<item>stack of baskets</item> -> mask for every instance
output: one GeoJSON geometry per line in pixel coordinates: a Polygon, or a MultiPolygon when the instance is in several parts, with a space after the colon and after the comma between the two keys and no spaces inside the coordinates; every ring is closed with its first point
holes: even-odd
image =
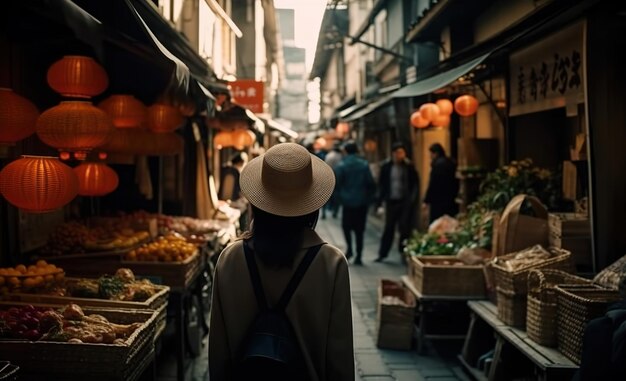
{"type": "Polygon", "coordinates": [[[528,274],[528,287],[526,329],[528,337],[539,344],[551,347],[556,347],[557,343],[556,327],[557,305],[557,297],[555,287],[558,285],[571,288],[578,287],[585,288],[594,287],[590,280],[576,276],[560,270],[548,269],[530,270],[528,274]]]}
{"type": "Polygon", "coordinates": [[[573,266],[570,260],[571,254],[569,251],[557,248],[550,248],[549,250],[552,255],[547,259],[535,262],[523,267],[511,271],[503,264],[508,260],[515,258],[517,253],[509,254],[497,257],[497,261],[491,264],[495,276],[497,295],[497,300],[498,318],[508,325],[519,327],[524,327],[526,323],[528,283],[528,274],[530,270],[537,269],[556,269],[568,272],[573,272],[573,266]]]}
{"type": "Polygon", "coordinates": [[[556,286],[555,288],[557,295],[557,342],[559,351],[575,363],[580,365],[582,352],[583,336],[587,323],[593,319],[603,316],[608,306],[612,303],[621,299],[619,291],[600,288],[562,286],[556,286]]]}

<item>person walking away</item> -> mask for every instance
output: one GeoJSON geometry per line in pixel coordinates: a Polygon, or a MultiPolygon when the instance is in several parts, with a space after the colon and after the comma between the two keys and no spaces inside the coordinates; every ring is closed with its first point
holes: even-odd
{"type": "MultiPolygon", "coordinates": [[[[343,159],[343,155],[341,151],[341,141],[336,141],[334,145],[332,150],[327,154],[324,160],[329,166],[335,170],[337,166],[341,161],[343,159]]],[[[325,219],[327,208],[332,214],[333,218],[337,218],[339,206],[339,203],[336,188],[328,202],[322,209],[322,219],[325,219]]]]}
{"type": "Polygon", "coordinates": [[[248,221],[248,201],[242,196],[239,182],[240,174],[243,168],[246,164],[248,160],[247,154],[244,152],[236,152],[231,158],[229,165],[222,167],[220,173],[220,185],[217,199],[227,201],[230,206],[241,211],[240,226],[242,230],[246,229],[248,221]]]}
{"type": "Polygon", "coordinates": [[[431,223],[438,218],[444,215],[448,215],[454,217],[458,212],[458,207],[455,201],[459,187],[459,183],[456,177],[456,164],[447,156],[443,147],[438,143],[434,143],[429,148],[431,156],[431,169],[428,187],[424,200],[424,209],[429,209],[429,222],[431,223]]]}
{"type": "Polygon", "coordinates": [[[363,241],[368,209],[372,196],[375,192],[376,185],[373,178],[367,161],[357,155],[358,151],[357,144],[353,141],[349,141],[343,146],[347,156],[337,165],[335,172],[336,178],[336,192],[338,196],[339,202],[343,208],[342,217],[342,227],[347,245],[346,258],[350,259],[353,255],[352,235],[354,231],[356,248],[356,256],[354,260],[354,265],[361,265],[362,261],[363,241]]]}
{"type": "Polygon", "coordinates": [[[209,347],[209,365],[210,379],[218,381],[259,379],[268,380],[351,381],[355,379],[350,286],[348,265],[343,253],[337,248],[324,242],[315,231],[319,210],[328,200],[335,186],[335,178],[331,168],[300,145],[293,143],[282,143],[272,147],[264,154],[250,161],[243,170],[240,177],[241,191],[252,205],[253,217],[250,230],[222,251],[215,269],[210,318],[209,347]],[[286,349],[276,353],[275,348],[286,349]],[[259,371],[269,368],[274,371],[259,371]]]}
{"type": "Polygon", "coordinates": [[[386,258],[393,243],[396,225],[400,235],[398,247],[399,252],[403,254],[404,242],[410,235],[415,206],[419,193],[419,180],[418,175],[412,163],[408,160],[404,144],[396,141],[392,146],[392,158],[386,161],[381,167],[379,182],[378,213],[383,213],[382,205],[384,202],[384,229],[376,262],[381,262],[386,258]]]}

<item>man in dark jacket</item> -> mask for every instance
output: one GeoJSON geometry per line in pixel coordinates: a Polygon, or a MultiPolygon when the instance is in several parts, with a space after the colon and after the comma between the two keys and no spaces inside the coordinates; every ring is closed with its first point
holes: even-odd
{"type": "Polygon", "coordinates": [[[379,196],[378,200],[379,212],[384,201],[385,226],[376,262],[381,262],[386,258],[393,243],[395,231],[397,224],[400,235],[399,250],[402,254],[404,247],[404,241],[408,238],[411,231],[412,219],[419,193],[419,180],[418,175],[413,165],[407,158],[406,150],[402,142],[397,142],[392,145],[392,159],[385,162],[381,167],[379,181],[379,196]]]}
{"type": "Polygon", "coordinates": [[[424,204],[428,206],[430,211],[429,216],[429,221],[431,222],[444,215],[448,215],[454,217],[458,212],[458,208],[455,199],[458,192],[459,184],[456,178],[456,166],[454,162],[446,156],[444,149],[438,142],[430,146],[429,150],[431,154],[431,168],[429,184],[424,200],[424,204]]]}
{"type": "Polygon", "coordinates": [[[336,190],[339,201],[343,208],[342,217],[342,226],[347,245],[346,256],[348,259],[353,256],[351,235],[354,231],[356,242],[356,256],[353,264],[362,265],[362,256],[364,233],[368,209],[372,196],[375,192],[375,184],[367,161],[357,155],[358,149],[356,143],[352,141],[348,141],[344,146],[344,150],[346,155],[335,168],[336,182],[336,190]]]}

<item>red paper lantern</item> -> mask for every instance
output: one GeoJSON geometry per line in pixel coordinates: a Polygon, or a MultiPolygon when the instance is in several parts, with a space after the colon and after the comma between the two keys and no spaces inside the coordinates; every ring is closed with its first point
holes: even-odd
{"type": "Polygon", "coordinates": [[[440,111],[440,114],[445,115],[451,115],[454,110],[454,108],[453,104],[450,100],[446,99],[440,99],[436,101],[436,105],[437,105],[440,111]]]}
{"type": "Polygon", "coordinates": [[[213,140],[213,144],[215,148],[220,149],[233,146],[233,140],[232,133],[229,131],[220,131],[214,136],[213,140]]]}
{"type": "Polygon", "coordinates": [[[253,145],[256,140],[256,137],[254,133],[248,129],[235,129],[232,133],[232,139],[233,145],[236,149],[241,150],[246,147],[253,145]]]}
{"type": "Polygon", "coordinates": [[[140,149],[144,148],[148,143],[148,136],[149,132],[142,129],[115,129],[108,142],[98,148],[98,151],[105,152],[132,154],[138,154],[140,149]]]}
{"type": "Polygon", "coordinates": [[[442,114],[438,116],[432,121],[432,125],[436,127],[445,127],[449,125],[450,123],[450,116],[448,115],[442,114]]]}
{"type": "Polygon", "coordinates": [[[349,124],[345,122],[339,122],[336,126],[336,131],[339,136],[342,137],[347,134],[349,133],[349,124]]]}
{"type": "Polygon", "coordinates": [[[426,119],[422,117],[420,111],[416,111],[411,115],[410,119],[411,125],[412,125],[416,128],[423,128],[428,127],[429,123],[430,124],[429,120],[426,119]]]}
{"type": "Polygon", "coordinates": [[[377,144],[376,140],[372,139],[366,139],[363,145],[365,153],[366,152],[375,152],[377,148],[377,144]]]}
{"type": "Polygon", "coordinates": [[[67,204],[76,196],[78,188],[78,182],[75,174],[70,167],[62,163],[56,157],[22,156],[23,157],[10,163],[2,170],[0,177],[0,191],[9,203],[25,211],[35,213],[48,212],[59,208],[67,204]]]}
{"type": "Polygon", "coordinates": [[[455,100],[454,104],[454,108],[457,113],[462,116],[470,116],[476,113],[479,105],[478,100],[474,97],[470,95],[462,95],[455,100]]]}
{"type": "Polygon", "coordinates": [[[433,103],[426,103],[422,105],[421,105],[419,109],[421,116],[425,119],[429,121],[431,121],[435,118],[440,114],[440,111],[437,105],[433,103]]]}
{"type": "Polygon", "coordinates": [[[113,125],[117,128],[135,128],[139,127],[144,123],[146,116],[146,108],[143,103],[138,100],[131,95],[112,95],[100,103],[98,107],[107,113],[111,117],[113,125]]]}
{"type": "Polygon", "coordinates": [[[172,132],[181,126],[185,120],[177,109],[171,106],[163,104],[154,104],[148,108],[147,117],[147,126],[152,132],[159,133],[165,133],[172,132]]]}
{"type": "Polygon", "coordinates": [[[47,110],[37,119],[37,134],[44,143],[63,151],[76,152],[87,152],[106,143],[114,129],[110,118],[105,112],[93,106],[89,101],[65,101],[56,106],[47,110]]]}
{"type": "Polygon", "coordinates": [[[104,163],[96,162],[90,162],[88,163],[83,163],[73,169],[78,179],[78,194],[82,196],[103,196],[114,191],[119,186],[119,177],[115,171],[104,163]]]}
{"type": "Polygon", "coordinates": [[[0,88],[0,145],[10,145],[31,135],[35,132],[37,118],[39,117],[39,113],[36,107],[27,99],[15,93],[11,89],[5,88],[0,88]]]}
{"type": "Polygon", "coordinates": [[[89,98],[102,93],[108,86],[108,77],[106,71],[95,60],[90,57],[80,56],[65,56],[50,67],[47,74],[47,80],[50,87],[58,93],[66,97],[89,98]]]}

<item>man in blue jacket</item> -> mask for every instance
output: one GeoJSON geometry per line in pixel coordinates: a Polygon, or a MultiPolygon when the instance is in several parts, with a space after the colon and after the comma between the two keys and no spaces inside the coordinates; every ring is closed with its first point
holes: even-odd
{"type": "Polygon", "coordinates": [[[335,171],[336,179],[336,191],[338,195],[339,201],[343,208],[342,217],[342,226],[347,245],[346,256],[349,260],[353,255],[352,246],[352,232],[354,232],[356,241],[356,256],[354,262],[355,265],[362,265],[362,260],[363,240],[368,208],[372,197],[375,193],[375,183],[373,178],[367,161],[357,155],[358,151],[358,147],[354,141],[348,141],[344,146],[344,150],[346,155],[336,167],[335,171]]]}

